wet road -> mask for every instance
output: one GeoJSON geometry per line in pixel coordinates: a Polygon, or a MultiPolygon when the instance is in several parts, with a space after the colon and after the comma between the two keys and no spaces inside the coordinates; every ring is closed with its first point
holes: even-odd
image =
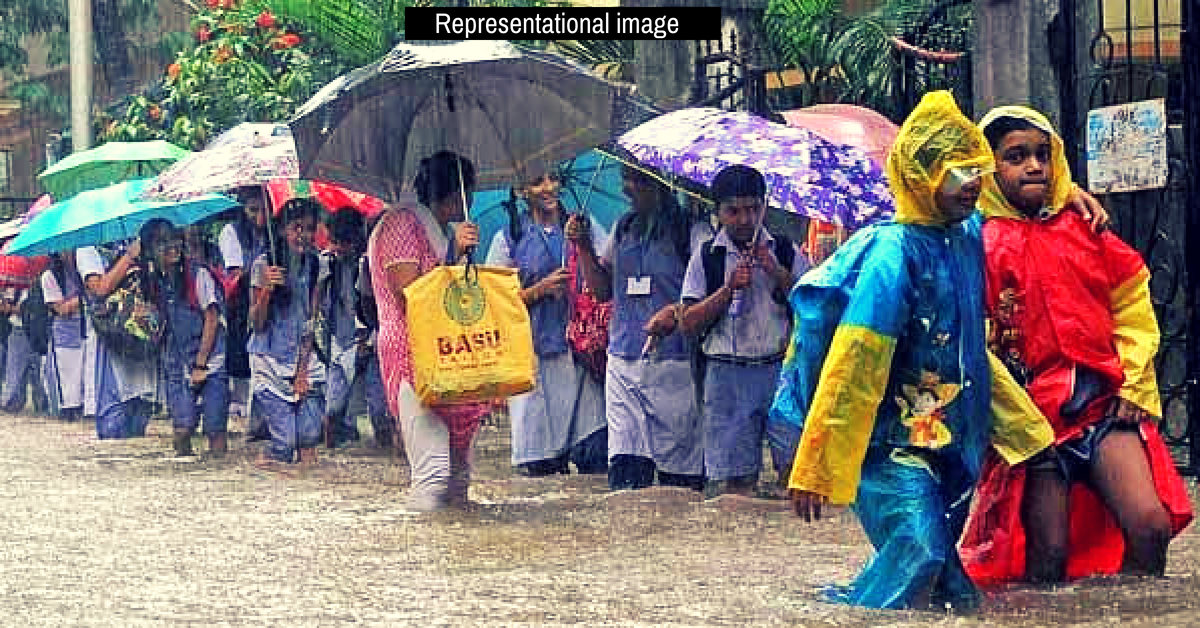
{"type": "Polygon", "coordinates": [[[889,626],[1200,625],[1200,535],[1192,527],[1172,545],[1168,579],[1077,584],[1053,590],[1014,590],[991,596],[983,615],[965,618],[926,613],[873,612],[820,603],[813,594],[818,586],[851,578],[870,550],[849,513],[808,525],[779,510],[782,503],[711,500],[670,488],[607,495],[600,477],[531,480],[511,476],[504,429],[486,429],[479,445],[480,471],[471,495],[481,506],[471,513],[412,515],[401,508],[407,485],[406,466],[364,448],[335,452],[316,470],[293,479],[255,470],[239,438],[233,455],[223,462],[171,458],[167,423],[154,421],[150,438],[121,442],[96,442],[91,428],[23,417],[0,417],[0,484],[0,626],[208,626],[237,625],[319,626],[362,625],[464,626],[547,625],[624,626],[889,626]]]}

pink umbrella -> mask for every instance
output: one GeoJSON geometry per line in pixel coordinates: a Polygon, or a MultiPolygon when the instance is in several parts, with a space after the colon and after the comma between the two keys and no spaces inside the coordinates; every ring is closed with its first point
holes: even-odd
{"type": "Polygon", "coordinates": [[[34,217],[47,208],[53,205],[53,198],[48,194],[43,194],[26,212],[22,218],[22,225],[28,225],[34,217]]]}
{"type": "Polygon", "coordinates": [[[805,108],[781,112],[788,126],[804,128],[831,142],[857,147],[865,151],[883,168],[899,127],[882,115],[872,110],[849,104],[824,104],[805,108]]]}

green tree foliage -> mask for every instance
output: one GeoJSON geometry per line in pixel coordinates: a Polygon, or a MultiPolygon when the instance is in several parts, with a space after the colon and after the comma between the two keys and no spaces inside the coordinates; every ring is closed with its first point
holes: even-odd
{"type": "Polygon", "coordinates": [[[845,14],[840,0],[770,0],[764,19],[765,33],[774,53],[785,65],[801,70],[805,79],[799,104],[804,105],[831,100],[863,104],[897,120],[904,117],[904,80],[917,81],[917,91],[934,88],[939,70],[935,68],[918,77],[905,74],[896,39],[918,46],[927,46],[939,53],[943,47],[958,52],[967,49],[966,33],[970,31],[971,7],[968,1],[945,9],[935,28],[917,36],[936,6],[952,4],[941,0],[889,0],[877,9],[860,15],[845,14]]]}
{"type": "MultiPolygon", "coordinates": [[[[242,122],[284,121],[321,86],[346,71],[375,61],[403,39],[404,9],[410,6],[456,5],[456,0],[204,0],[191,22],[190,40],[180,48],[158,84],[126,99],[96,120],[99,141],[163,139],[197,150],[217,134],[242,122]]],[[[474,5],[544,6],[545,0],[475,0],[474,5]]]]}

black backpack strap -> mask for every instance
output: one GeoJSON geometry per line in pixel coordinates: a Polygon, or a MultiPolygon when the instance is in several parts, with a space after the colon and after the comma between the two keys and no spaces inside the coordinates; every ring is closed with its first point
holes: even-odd
{"type": "Polygon", "coordinates": [[[725,264],[727,249],[723,246],[714,246],[711,238],[702,245],[701,253],[706,285],[706,295],[711,295],[718,291],[724,282],[725,264]]]}
{"type": "MultiPolygon", "coordinates": [[[[792,242],[787,238],[783,236],[774,236],[774,251],[776,259],[781,266],[791,272],[795,261],[795,248],[792,242]]],[[[779,290],[775,290],[772,295],[775,301],[785,305],[789,305],[787,291],[779,290]]]]}

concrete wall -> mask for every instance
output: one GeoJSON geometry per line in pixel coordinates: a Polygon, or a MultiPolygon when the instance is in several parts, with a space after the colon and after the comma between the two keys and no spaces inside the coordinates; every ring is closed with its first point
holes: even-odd
{"type": "Polygon", "coordinates": [[[1057,79],[1052,65],[1048,29],[1059,7],[1059,0],[983,0],[975,3],[975,49],[973,53],[973,83],[974,109],[980,117],[994,106],[1009,104],[1027,104],[1047,114],[1058,127],[1061,107],[1057,79]]]}

